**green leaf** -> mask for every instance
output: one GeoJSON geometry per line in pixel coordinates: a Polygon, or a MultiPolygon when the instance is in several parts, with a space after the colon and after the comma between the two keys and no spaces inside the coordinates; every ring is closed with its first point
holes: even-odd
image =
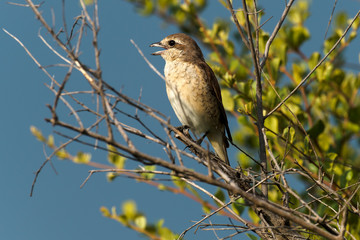
{"type": "Polygon", "coordinates": [[[237,155],[237,161],[238,165],[242,166],[243,168],[247,168],[251,166],[252,161],[244,154],[240,152],[238,152],[237,155]]]}
{"type": "Polygon", "coordinates": [[[295,26],[291,28],[288,35],[287,36],[287,40],[290,46],[295,49],[299,49],[302,44],[310,37],[310,33],[309,33],[308,29],[302,26],[295,26]]]}
{"type": "Polygon", "coordinates": [[[111,215],[109,209],[103,206],[100,208],[100,211],[104,217],[110,217],[111,215]]]}
{"type": "Polygon", "coordinates": [[[202,204],[202,209],[205,214],[210,214],[211,213],[211,209],[205,204],[202,204]]]}
{"type": "Polygon", "coordinates": [[[283,132],[282,136],[286,139],[288,139],[289,142],[292,143],[294,142],[295,136],[296,131],[295,130],[293,127],[288,127],[284,129],[283,132]]]}
{"type": "Polygon", "coordinates": [[[175,19],[178,23],[178,24],[182,24],[187,20],[187,16],[186,12],[182,9],[180,8],[176,11],[175,11],[174,15],[175,19]]]}
{"type": "Polygon", "coordinates": [[[348,40],[349,43],[354,40],[357,36],[357,32],[356,31],[352,31],[349,35],[348,40]]]}
{"type": "MultiPolygon", "coordinates": [[[[335,68],[332,73],[331,77],[331,81],[333,81],[339,84],[341,84],[346,76],[344,71],[338,68],[335,68]]],[[[354,90],[353,88],[352,90],[354,90]]]]}
{"type": "Polygon", "coordinates": [[[111,145],[107,145],[108,151],[108,161],[116,167],[116,168],[123,169],[125,164],[126,158],[120,155],[120,154],[115,147],[111,145]]]}
{"type": "Polygon", "coordinates": [[[249,218],[250,217],[253,221],[254,223],[258,223],[260,220],[259,216],[250,208],[248,211],[249,218]]]}
{"type": "Polygon", "coordinates": [[[319,145],[324,152],[327,152],[328,151],[330,147],[332,142],[332,138],[327,135],[329,134],[327,134],[323,132],[324,133],[319,134],[319,136],[317,138],[319,145]]]}
{"type": "Polygon", "coordinates": [[[349,120],[354,123],[357,124],[359,124],[360,122],[360,105],[355,107],[350,108],[349,113],[349,120]]]}
{"type": "MultiPolygon", "coordinates": [[[[226,40],[223,45],[224,49],[229,56],[230,54],[230,56],[234,54],[234,44],[230,41],[226,40]]],[[[228,73],[227,71],[226,73],[228,73]]]]}
{"type": "Polygon", "coordinates": [[[116,219],[117,220],[125,226],[128,226],[130,224],[128,219],[123,215],[119,215],[121,216],[117,216],[116,219]]]}
{"type": "Polygon", "coordinates": [[[136,203],[134,201],[130,200],[125,202],[122,204],[122,210],[125,217],[130,220],[134,220],[137,214],[137,210],[136,203]]]}
{"type": "Polygon", "coordinates": [[[290,127],[290,143],[293,143],[295,138],[295,134],[296,132],[294,128],[292,127],[290,127]]]}
{"type": "MultiPolygon", "coordinates": [[[[218,188],[217,189],[217,190],[215,194],[213,195],[223,202],[225,202],[225,199],[226,201],[225,195],[222,189],[218,188]]],[[[214,200],[215,204],[219,205],[217,206],[222,206],[222,205],[218,203],[218,202],[214,200]]]]}
{"type": "Polygon", "coordinates": [[[358,17],[354,22],[352,26],[352,29],[355,31],[359,28],[360,24],[360,18],[358,17]]]}
{"type": "Polygon", "coordinates": [[[234,202],[231,206],[232,206],[232,208],[236,214],[240,216],[244,210],[245,208],[245,200],[242,198],[240,198],[234,202]]]}
{"type": "Polygon", "coordinates": [[[185,185],[188,190],[195,196],[198,198],[202,198],[201,197],[195,188],[194,188],[189,184],[187,184],[185,185]]]}
{"type": "MultiPolygon", "coordinates": [[[[281,60],[281,64],[284,65],[286,65],[287,61],[287,56],[288,44],[285,43],[286,39],[282,38],[277,38],[274,40],[269,52],[269,55],[275,57],[273,58],[278,58],[281,60]]],[[[286,37],[286,35],[283,36],[286,37]]],[[[283,31],[282,29],[281,31],[283,31]]]]}
{"type": "Polygon", "coordinates": [[[245,17],[244,12],[242,8],[237,9],[235,10],[234,8],[236,15],[236,16],[240,25],[243,26],[245,26],[245,17]]]}
{"type": "Polygon", "coordinates": [[[162,184],[159,184],[158,187],[159,190],[162,191],[168,190],[167,189],[166,185],[162,184]]]}
{"type": "Polygon", "coordinates": [[[112,172],[111,172],[107,173],[106,177],[107,175],[107,179],[110,183],[111,182],[118,176],[119,176],[119,174],[112,172]]]}
{"type": "MultiPolygon", "coordinates": [[[[146,179],[149,180],[153,179],[155,176],[155,174],[153,173],[141,173],[141,176],[146,179]]],[[[151,171],[155,171],[156,169],[156,165],[148,165],[144,167],[146,169],[144,170],[151,171]]]]}
{"type": "Polygon", "coordinates": [[[333,161],[337,158],[338,154],[333,152],[328,153],[326,154],[327,158],[333,161]]]}
{"type": "Polygon", "coordinates": [[[251,115],[254,110],[254,106],[253,102],[249,102],[243,105],[244,107],[243,111],[242,109],[238,109],[239,112],[243,112],[248,115],[251,115]]]}
{"type": "Polygon", "coordinates": [[[177,239],[177,235],[173,233],[170,229],[164,227],[158,230],[159,234],[160,235],[162,240],[172,240],[177,239]]]}
{"type": "Polygon", "coordinates": [[[160,229],[161,227],[162,229],[165,220],[163,219],[159,219],[161,220],[158,220],[156,224],[156,228],[160,229]]]}
{"type": "Polygon", "coordinates": [[[314,52],[310,57],[308,61],[309,70],[310,68],[311,70],[317,65],[320,60],[321,55],[320,54],[319,52],[314,52]]]}
{"type": "Polygon", "coordinates": [[[354,133],[358,133],[360,130],[360,125],[358,124],[353,123],[349,121],[347,123],[346,121],[343,125],[344,129],[348,130],[349,131],[354,133]]]}
{"type": "Polygon", "coordinates": [[[186,182],[175,176],[173,176],[171,177],[174,184],[174,185],[183,190],[186,186],[187,185],[186,182]]]}
{"type": "Polygon", "coordinates": [[[333,71],[334,67],[330,62],[326,62],[325,65],[325,69],[323,75],[324,73],[325,80],[327,80],[331,79],[331,78],[333,71]]]}
{"type": "Polygon", "coordinates": [[[351,180],[353,175],[352,171],[349,170],[344,172],[342,170],[338,172],[340,172],[343,174],[339,174],[340,176],[340,187],[342,187],[343,188],[348,186],[349,184],[349,179],[351,180]],[[349,174],[350,172],[350,176],[349,174]]]}
{"type": "Polygon", "coordinates": [[[353,180],[354,174],[353,170],[349,170],[346,175],[346,179],[348,183],[353,180]]]}
{"type": "Polygon", "coordinates": [[[342,90],[344,94],[349,96],[355,93],[353,92],[358,90],[357,89],[360,87],[359,85],[360,81],[360,77],[357,77],[353,74],[347,74],[341,82],[341,90],[342,90]]]}
{"type": "Polygon", "coordinates": [[[279,57],[275,57],[275,58],[271,60],[270,64],[271,70],[271,75],[274,80],[277,80],[278,79],[280,64],[281,66],[282,61],[279,57]]]}
{"type": "Polygon", "coordinates": [[[318,173],[318,166],[317,168],[314,164],[310,163],[308,166],[308,168],[311,172],[316,173],[318,173]]]}
{"type": "Polygon", "coordinates": [[[347,13],[343,12],[338,12],[340,13],[336,14],[334,23],[335,27],[336,28],[340,28],[342,29],[346,27],[348,23],[347,22],[348,18],[347,13]]]}
{"type": "Polygon", "coordinates": [[[90,162],[91,158],[91,154],[82,152],[80,152],[82,151],[78,152],[76,157],[75,157],[73,161],[76,163],[82,164],[86,164],[86,163],[90,162]]]}
{"type": "Polygon", "coordinates": [[[47,140],[47,144],[50,148],[54,148],[55,147],[54,142],[54,136],[53,135],[49,135],[47,140]]]}
{"type": "Polygon", "coordinates": [[[111,215],[113,216],[117,216],[116,207],[113,206],[111,209],[111,215]]]}
{"type": "Polygon", "coordinates": [[[306,132],[310,135],[311,139],[315,139],[324,131],[325,127],[325,125],[323,121],[322,120],[318,120],[313,126],[313,127],[306,132]]]}
{"type": "Polygon", "coordinates": [[[69,158],[69,154],[67,152],[63,147],[62,149],[58,150],[55,155],[61,160],[69,158]]]}
{"type": "MultiPolygon", "coordinates": [[[[327,54],[330,50],[335,44],[337,41],[339,37],[337,34],[334,34],[324,41],[324,49],[323,47],[324,54],[327,54]]],[[[331,54],[335,54],[336,53],[336,49],[335,51],[331,54]]]]}
{"type": "Polygon", "coordinates": [[[153,13],[154,9],[154,4],[152,0],[144,0],[142,3],[142,9],[140,9],[140,14],[145,15],[143,16],[147,16],[153,13]]]}
{"type": "Polygon", "coordinates": [[[269,38],[269,34],[263,31],[260,32],[259,41],[259,51],[262,53],[266,52],[265,51],[265,47],[267,42],[269,38]]]}
{"type": "Polygon", "coordinates": [[[140,215],[136,216],[136,217],[134,221],[135,225],[139,227],[141,229],[145,229],[147,225],[147,220],[145,216],[143,215],[140,215]]]}
{"type": "Polygon", "coordinates": [[[47,141],[45,140],[47,139],[43,136],[41,131],[34,126],[31,126],[30,129],[31,133],[36,137],[38,141],[43,142],[47,141]]]}
{"type": "Polygon", "coordinates": [[[293,78],[295,82],[296,86],[297,85],[302,81],[303,76],[305,72],[305,70],[304,66],[302,66],[298,64],[293,63],[292,67],[293,73],[293,78]]]}
{"type": "Polygon", "coordinates": [[[266,119],[264,123],[265,127],[275,132],[278,132],[279,121],[277,117],[272,115],[266,119]]]}
{"type": "Polygon", "coordinates": [[[290,10],[288,17],[289,21],[294,24],[297,25],[302,25],[309,16],[309,5],[308,1],[302,0],[303,1],[298,1],[290,10]]]}
{"type": "MultiPolygon", "coordinates": [[[[232,86],[234,83],[236,79],[236,75],[234,74],[229,74],[227,71],[222,77],[225,82],[227,83],[226,85],[228,86],[232,86]]],[[[226,89],[222,89],[223,92],[226,89]]]]}
{"type": "Polygon", "coordinates": [[[79,1],[83,1],[85,5],[90,5],[94,3],[94,0],[81,0],[79,1]]]}
{"type": "Polygon", "coordinates": [[[258,239],[255,235],[248,233],[245,234],[252,240],[257,240],[258,239]]]}
{"type": "Polygon", "coordinates": [[[229,90],[226,89],[222,89],[221,91],[222,99],[225,110],[229,111],[233,111],[235,107],[235,104],[234,99],[229,90]]]}
{"type": "Polygon", "coordinates": [[[309,153],[310,149],[310,137],[311,136],[307,135],[304,140],[304,153],[307,154],[309,153]]]}
{"type": "Polygon", "coordinates": [[[206,0],[194,0],[194,4],[198,7],[201,8],[205,6],[206,4],[206,0]]]}

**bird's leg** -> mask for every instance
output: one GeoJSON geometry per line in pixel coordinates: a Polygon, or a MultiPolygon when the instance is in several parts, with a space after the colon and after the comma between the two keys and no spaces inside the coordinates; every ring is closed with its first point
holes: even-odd
{"type": "MultiPolygon", "coordinates": [[[[181,125],[183,126],[175,127],[178,131],[179,131],[183,133],[186,137],[193,141],[194,141],[189,132],[190,127],[186,125],[181,125]]],[[[179,140],[179,135],[174,132],[175,139],[176,138],[178,138],[179,140]]],[[[184,150],[188,147],[187,145],[184,150]]]]}
{"type": "Polygon", "coordinates": [[[201,138],[196,141],[197,144],[200,145],[201,145],[202,142],[206,136],[207,136],[208,132],[205,132],[205,133],[201,138]]]}

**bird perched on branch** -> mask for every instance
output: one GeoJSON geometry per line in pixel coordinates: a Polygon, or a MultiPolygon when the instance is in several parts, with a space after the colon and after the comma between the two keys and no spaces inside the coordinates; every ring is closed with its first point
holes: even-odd
{"type": "Polygon", "coordinates": [[[164,70],[166,82],[166,89],[169,100],[178,118],[183,125],[188,126],[195,135],[204,134],[206,135],[218,156],[230,166],[226,148],[228,148],[229,144],[225,134],[225,130],[229,140],[232,140],[225,111],[222,103],[222,99],[219,84],[213,71],[205,61],[201,50],[195,41],[187,35],[182,33],[176,33],[168,36],[159,42],[149,45],[152,47],[160,47],[164,49],[151,54],[154,55],[160,55],[166,62],[164,70]]]}

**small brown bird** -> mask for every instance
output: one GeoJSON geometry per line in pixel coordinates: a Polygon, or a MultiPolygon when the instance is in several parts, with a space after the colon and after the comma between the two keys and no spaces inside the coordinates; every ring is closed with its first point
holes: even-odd
{"type": "Polygon", "coordinates": [[[169,100],[178,118],[182,124],[189,127],[195,135],[204,133],[208,138],[218,156],[230,166],[226,148],[228,148],[229,144],[225,135],[225,129],[230,141],[232,140],[225,111],[222,103],[222,99],[219,84],[213,71],[205,61],[201,50],[195,41],[190,37],[182,33],[176,33],[168,36],[159,42],[149,45],[152,47],[161,47],[165,50],[155,52],[151,55],[160,55],[166,62],[164,70],[166,82],[166,89],[169,100]]]}

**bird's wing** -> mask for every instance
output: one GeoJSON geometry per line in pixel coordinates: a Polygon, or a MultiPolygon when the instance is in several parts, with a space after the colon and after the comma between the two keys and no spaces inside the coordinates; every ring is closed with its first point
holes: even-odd
{"type": "Polygon", "coordinates": [[[220,120],[225,126],[228,137],[230,141],[231,142],[232,142],[232,138],[230,130],[228,124],[228,122],[225,110],[223,106],[222,100],[220,87],[214,72],[213,71],[209,65],[205,62],[201,62],[198,66],[206,71],[206,76],[208,76],[208,78],[206,80],[210,83],[210,87],[211,86],[215,96],[216,96],[220,110],[220,120]]]}

